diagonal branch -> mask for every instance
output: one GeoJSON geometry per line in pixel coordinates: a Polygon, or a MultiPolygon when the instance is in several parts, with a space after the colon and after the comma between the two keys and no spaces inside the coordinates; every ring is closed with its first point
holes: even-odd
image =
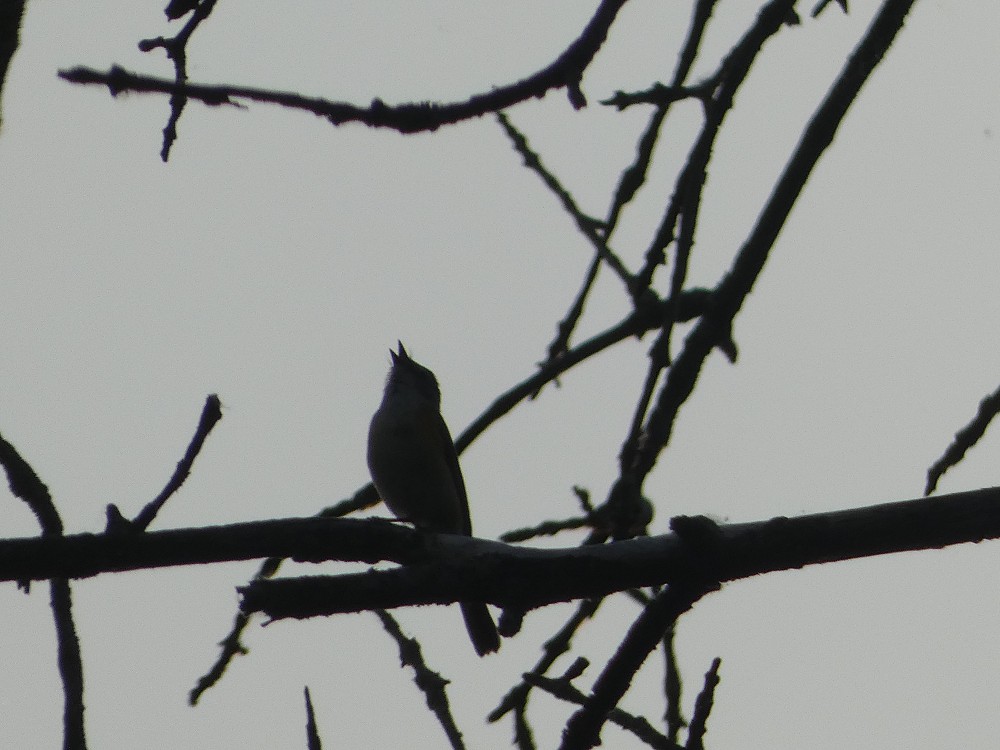
{"type": "Polygon", "coordinates": [[[414,673],[414,682],[424,695],[427,706],[441,725],[451,747],[455,750],[465,750],[462,735],[453,717],[447,696],[446,687],[449,681],[439,673],[431,669],[424,660],[421,647],[417,640],[406,636],[393,616],[385,610],[377,609],[374,612],[391,638],[396,642],[399,652],[401,666],[413,667],[414,673]]]}
{"type": "Polygon", "coordinates": [[[1000,387],[992,393],[983,398],[980,403],[975,417],[955,434],[953,442],[948,446],[943,455],[932,464],[927,473],[927,482],[925,488],[925,495],[929,495],[936,489],[938,481],[949,468],[958,464],[963,458],[966,452],[982,438],[990,424],[1000,411],[1000,387]]]}
{"type": "Polygon", "coordinates": [[[709,291],[695,288],[684,291],[676,302],[670,299],[639,306],[621,321],[573,348],[555,360],[548,360],[539,367],[538,371],[496,398],[454,441],[460,453],[492,424],[508,413],[521,402],[534,396],[543,387],[580,362],[618,343],[634,336],[639,337],[646,332],[660,328],[666,316],[676,314],[680,320],[690,320],[704,313],[709,296],[709,291]]]}
{"type": "MultiPolygon", "coordinates": [[[[644,743],[655,750],[680,750],[679,746],[664,735],[654,729],[650,723],[643,717],[630,714],[619,708],[612,708],[607,714],[607,720],[634,735],[644,743]]],[[[561,678],[536,677],[528,675],[527,677],[534,686],[566,702],[582,705],[587,704],[587,697],[575,687],[569,679],[561,678]]]]}
{"type": "Polygon", "coordinates": [[[657,646],[665,633],[683,613],[687,611],[702,597],[719,586],[710,584],[690,586],[686,585],[672,586],[664,590],[651,601],[633,624],[616,652],[606,665],[582,707],[569,720],[564,731],[561,750],[589,749],[600,744],[600,732],[610,713],[618,704],[644,661],[657,646]]]}
{"type": "Polygon", "coordinates": [[[732,323],[754,285],[785,222],[819,159],[832,142],[838,128],[861,89],[892,44],[915,0],[886,0],[862,40],[853,52],[824,100],[815,112],[749,236],[739,252],[729,273],[722,279],[713,295],[713,302],[692,331],[672,367],[647,422],[642,449],[637,452],[633,469],[639,479],[646,476],[669,441],[677,413],[692,392],[703,365],[711,351],[728,337],[732,323]]]}
{"type": "Polygon", "coordinates": [[[211,394],[206,399],[197,428],[184,455],[164,488],[157,497],[144,507],[132,522],[130,531],[143,531],[147,529],[168,499],[179,490],[189,475],[193,464],[213,427],[222,418],[221,403],[217,394],[211,394]]]}

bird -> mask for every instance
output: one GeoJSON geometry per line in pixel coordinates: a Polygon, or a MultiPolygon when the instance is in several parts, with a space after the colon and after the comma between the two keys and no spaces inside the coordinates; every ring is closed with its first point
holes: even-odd
{"type": "MultiPolygon", "coordinates": [[[[433,372],[412,359],[400,341],[396,352],[390,349],[392,363],[386,382],[382,400],[370,423],[367,448],[367,462],[374,485],[381,499],[397,518],[413,523],[418,529],[471,536],[472,530],[467,494],[454,443],[440,411],[441,397],[439,385],[433,372]]],[[[500,641],[494,621],[485,603],[461,602],[460,606],[468,633],[477,654],[482,656],[499,650],[500,641]]]]}

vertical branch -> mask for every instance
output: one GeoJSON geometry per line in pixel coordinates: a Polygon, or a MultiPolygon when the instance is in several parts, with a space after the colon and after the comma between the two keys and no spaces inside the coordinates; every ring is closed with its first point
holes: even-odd
{"type": "MultiPolygon", "coordinates": [[[[643,184],[653,157],[653,150],[674,99],[669,99],[656,107],[644,132],[640,138],[634,162],[622,172],[606,222],[608,236],[612,232],[618,221],[621,211],[634,197],[643,184]]],[[[678,62],[670,88],[675,90],[682,87],[694,63],[709,20],[717,0],[698,0],[693,10],[691,24],[683,47],[678,56],[678,62]]],[[[648,286],[651,272],[647,276],[642,286],[648,286]]],[[[660,250],[660,262],[662,263],[664,245],[660,250]]]]}
{"type": "MultiPolygon", "coordinates": [[[[714,77],[713,95],[705,102],[705,122],[676,181],[674,193],[648,252],[646,265],[637,275],[638,283],[651,285],[654,272],[663,259],[666,246],[673,240],[675,228],[679,221],[676,255],[671,276],[670,297],[676,303],[687,276],[690,255],[694,245],[700,203],[712,149],[737,92],[746,79],[753,63],[765,44],[784,25],[795,0],[773,0],[758,13],[757,19],[731,51],[714,77]]],[[[649,369],[619,456],[622,475],[630,474],[641,445],[645,447],[643,426],[663,371],[670,365],[670,340],[679,309],[672,315],[665,316],[660,334],[651,348],[649,369]]],[[[633,477],[621,486],[637,489],[640,484],[638,477],[633,477]]],[[[706,24],[711,10],[709,6],[696,19],[706,24]]],[[[634,494],[633,490],[621,492],[623,498],[634,494]]],[[[702,28],[696,26],[695,31],[702,32],[702,28]]]]}
{"type": "Polygon", "coordinates": [[[721,665],[721,659],[715,657],[709,670],[705,675],[704,687],[697,697],[686,746],[690,750],[704,750],[704,738],[707,728],[707,720],[714,703],[714,692],[719,682],[719,669],[721,665]]]}
{"type": "Polygon", "coordinates": [[[307,746],[308,750],[321,750],[322,745],[321,738],[315,718],[315,714],[308,685],[304,689],[304,695],[306,714],[306,724],[307,746]]]}
{"type": "Polygon", "coordinates": [[[69,580],[60,578],[50,580],[50,601],[53,612],[57,637],[58,651],[57,658],[64,689],[64,750],[86,750],[84,718],[84,682],[81,651],[72,616],[72,602],[69,580]]]}
{"type": "MultiPolygon", "coordinates": [[[[64,690],[64,750],[86,750],[84,722],[83,671],[79,642],[72,617],[71,589],[67,579],[52,579],[50,598],[57,638],[57,659],[64,690]]],[[[37,518],[42,530],[42,536],[63,536],[63,525],[48,489],[31,467],[10,443],[0,436],[0,463],[6,471],[10,488],[14,495],[25,501],[37,518]]]]}
{"type": "Polygon", "coordinates": [[[663,639],[663,647],[665,663],[664,686],[664,694],[666,705],[664,716],[667,732],[667,736],[670,741],[676,743],[680,730],[685,724],[681,711],[682,683],[674,649],[675,633],[675,628],[672,626],[667,629],[663,639]]]}
{"type": "Polygon", "coordinates": [[[202,22],[208,18],[214,8],[216,0],[207,0],[187,2],[179,2],[172,0],[165,11],[168,18],[172,20],[179,18],[193,10],[193,14],[179,33],[171,39],[159,38],[140,41],[139,49],[145,53],[157,48],[163,48],[169,58],[173,61],[175,87],[170,94],[170,115],[167,123],[163,130],[163,141],[160,155],[163,162],[167,162],[173,144],[177,138],[177,126],[189,98],[183,89],[188,80],[187,65],[187,44],[194,32],[202,22]]]}
{"type": "MultiPolygon", "coordinates": [[[[2,103],[2,96],[10,63],[20,43],[20,28],[23,18],[26,0],[8,0],[0,6],[0,103],[2,103]]],[[[2,125],[2,109],[0,109],[0,125],[2,125]]]]}

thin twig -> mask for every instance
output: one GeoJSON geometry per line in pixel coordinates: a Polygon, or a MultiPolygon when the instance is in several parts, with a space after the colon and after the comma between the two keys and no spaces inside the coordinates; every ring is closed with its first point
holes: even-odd
{"type": "MultiPolygon", "coordinates": [[[[192,10],[194,11],[179,33],[169,41],[162,38],[140,42],[139,47],[142,51],[148,51],[156,47],[162,47],[174,64],[175,74],[174,81],[180,89],[188,83],[187,64],[187,44],[197,28],[208,18],[214,8],[216,0],[202,0],[192,10]]],[[[163,130],[163,144],[161,148],[161,158],[164,163],[168,161],[171,148],[177,138],[177,127],[182,113],[187,103],[187,97],[182,90],[177,90],[170,96],[170,116],[163,130]]]]}
{"type": "MultiPolygon", "coordinates": [[[[617,707],[608,712],[607,720],[634,735],[648,746],[660,750],[679,750],[678,745],[653,728],[650,722],[644,717],[633,715],[617,707]]],[[[561,700],[578,705],[585,705],[587,696],[573,685],[570,679],[538,677],[526,675],[526,679],[534,686],[561,700]]]]}
{"type": "MultiPolygon", "coordinates": [[[[562,205],[564,210],[573,220],[580,232],[594,248],[597,257],[614,270],[630,295],[632,291],[632,274],[618,256],[609,247],[604,229],[599,221],[583,213],[571,195],[552,172],[544,166],[539,155],[531,148],[525,136],[510,121],[504,113],[497,113],[497,119],[516,150],[521,156],[525,166],[537,174],[562,205]]],[[[571,308],[571,312],[565,321],[558,326],[559,332],[557,342],[550,346],[550,360],[565,351],[569,337],[582,313],[585,299],[596,276],[596,260],[586,276],[587,281],[571,308]]]]}
{"type": "Polygon", "coordinates": [[[704,686],[697,698],[689,730],[686,746],[687,750],[704,750],[703,740],[707,729],[707,720],[714,703],[714,692],[719,682],[719,671],[722,661],[717,657],[713,661],[709,670],[705,675],[704,686]]]}
{"type": "Polygon", "coordinates": [[[321,750],[322,746],[321,739],[315,717],[315,715],[308,685],[304,689],[304,696],[307,722],[306,723],[307,745],[308,750],[321,750]]]}
{"type": "Polygon", "coordinates": [[[927,471],[927,481],[924,495],[930,495],[936,488],[939,480],[949,468],[958,464],[963,458],[966,452],[982,438],[991,422],[1000,412],[1000,387],[991,394],[983,398],[973,419],[956,433],[953,440],[944,453],[927,471]]]}
{"type": "Polygon", "coordinates": [[[450,682],[437,672],[429,668],[424,660],[419,642],[415,639],[404,635],[397,621],[387,611],[375,608],[374,612],[381,622],[384,628],[397,644],[402,666],[411,666],[414,671],[414,682],[424,695],[427,706],[439,721],[452,748],[456,750],[464,750],[464,745],[461,733],[452,716],[445,687],[450,682]]]}
{"type": "Polygon", "coordinates": [[[543,652],[540,659],[520,683],[511,688],[498,705],[487,717],[488,722],[496,722],[509,712],[524,711],[532,686],[526,676],[543,677],[561,655],[568,652],[572,639],[583,624],[592,618],[603,602],[603,597],[579,601],[573,614],[554,635],[543,644],[543,652]]]}
{"type": "MultiPolygon", "coordinates": [[[[222,677],[234,657],[248,653],[248,649],[241,642],[242,635],[251,620],[245,613],[237,611],[231,630],[220,643],[221,649],[219,655],[207,673],[200,677],[189,695],[189,703],[194,706],[204,692],[215,685],[222,677]]],[[[316,515],[323,518],[338,518],[353,512],[370,507],[380,502],[373,485],[369,483],[358,491],[354,496],[324,510],[316,515]]],[[[267,579],[276,575],[285,557],[269,557],[263,561],[253,580],[267,579]]]]}
{"type": "MultiPolygon", "coordinates": [[[[708,23],[717,0],[698,0],[693,8],[691,26],[679,55],[672,83],[667,87],[657,84],[656,89],[669,91],[671,95],[656,102],[656,107],[644,132],[638,142],[636,157],[632,164],[622,171],[606,221],[606,233],[610,236],[616,226],[622,210],[634,197],[645,181],[647,172],[652,161],[654,149],[673,102],[693,97],[705,98],[705,92],[692,89],[684,89],[684,84],[696,57],[708,23]]],[[[617,99],[626,95],[620,93],[603,103],[623,110],[625,106],[619,106],[617,99]]]]}
{"type": "Polygon", "coordinates": [[[179,490],[189,475],[194,462],[200,452],[209,433],[222,417],[221,404],[218,395],[212,394],[207,397],[195,432],[181,460],[177,465],[175,471],[159,495],[144,507],[131,523],[131,530],[142,531],[147,529],[168,499],[179,490]]]}
{"type": "MultiPolygon", "coordinates": [[[[456,448],[461,452],[491,425],[510,411],[520,402],[533,396],[545,385],[553,381],[576,364],[624,340],[659,328],[662,324],[662,316],[673,314],[674,303],[670,299],[637,308],[621,321],[570,350],[556,360],[543,364],[536,373],[502,394],[473,421],[455,440],[456,448]]],[[[681,294],[681,320],[690,320],[703,313],[710,293],[702,289],[690,289],[681,294]]]]}
{"type": "Polygon", "coordinates": [[[533,526],[516,529],[501,534],[498,538],[502,541],[508,543],[519,543],[546,536],[554,536],[564,531],[593,527],[593,519],[586,517],[578,517],[560,520],[547,520],[533,526]]]}
{"type": "Polygon", "coordinates": [[[676,629],[671,625],[666,631],[663,638],[664,668],[664,695],[666,707],[664,715],[668,738],[673,742],[677,742],[680,731],[686,724],[681,711],[682,691],[682,683],[674,647],[676,629]]]}
{"type": "Polygon", "coordinates": [[[188,699],[189,705],[193,706],[197,704],[202,694],[215,685],[222,677],[235,656],[249,653],[248,649],[241,643],[241,636],[251,620],[250,615],[238,610],[235,616],[233,626],[228,634],[220,643],[221,648],[220,653],[216,660],[206,673],[197,680],[194,688],[189,692],[188,699]]]}

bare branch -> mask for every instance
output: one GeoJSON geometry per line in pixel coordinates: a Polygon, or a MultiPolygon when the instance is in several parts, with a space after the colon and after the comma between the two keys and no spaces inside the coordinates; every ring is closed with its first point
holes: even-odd
{"type": "Polygon", "coordinates": [[[675,629],[672,625],[666,631],[663,638],[663,649],[665,665],[664,673],[664,695],[666,706],[664,717],[667,728],[667,736],[672,742],[676,742],[682,727],[686,724],[681,711],[682,683],[674,648],[675,636],[675,629]]]}
{"type": "Polygon", "coordinates": [[[197,704],[202,694],[215,685],[222,677],[235,656],[250,653],[241,641],[241,635],[249,623],[251,617],[243,612],[237,611],[229,634],[220,642],[221,650],[220,655],[209,669],[207,673],[198,679],[194,688],[189,692],[188,699],[189,705],[193,706],[197,704]]]}
{"type": "Polygon", "coordinates": [[[722,659],[714,658],[709,670],[705,675],[704,686],[697,698],[695,708],[693,713],[686,747],[692,750],[703,750],[704,746],[703,740],[707,729],[707,720],[714,703],[714,692],[719,682],[719,671],[722,659]]]}
{"type": "Polygon", "coordinates": [[[445,688],[449,682],[437,672],[429,668],[424,660],[419,642],[415,639],[406,636],[390,613],[381,608],[373,611],[382,623],[385,630],[396,643],[399,650],[401,666],[411,666],[414,671],[414,682],[424,695],[427,706],[437,719],[445,733],[453,750],[463,750],[465,746],[462,740],[462,735],[452,715],[445,688]]]}
{"type": "Polygon", "coordinates": [[[307,746],[308,750],[321,750],[321,739],[316,721],[312,702],[308,686],[304,687],[304,696],[306,712],[306,720],[307,746]]]}
{"type": "Polygon", "coordinates": [[[719,585],[710,583],[669,587],[654,598],[631,627],[615,654],[605,667],[581,709],[570,718],[563,733],[561,750],[573,750],[596,747],[599,743],[601,728],[628,688],[635,674],[649,654],[657,646],[666,630],[699,599],[719,585]]]}
{"type": "Polygon", "coordinates": [[[379,519],[329,519],[312,517],[251,522],[228,525],[149,532],[142,534],[81,534],[58,537],[8,539],[0,541],[0,580],[43,580],[55,577],[84,578],[103,573],[276,557],[289,558],[304,562],[335,560],[370,562],[384,560],[406,563],[424,562],[434,557],[426,547],[427,537],[411,528],[379,519]]]}
{"type": "Polygon", "coordinates": [[[973,419],[955,434],[953,442],[949,445],[944,454],[928,469],[925,495],[929,495],[936,489],[938,481],[949,468],[958,464],[963,458],[966,452],[978,442],[985,433],[988,426],[1000,411],[1000,387],[991,394],[983,398],[973,419]]]}
{"type": "MultiPolygon", "coordinates": [[[[50,600],[57,638],[57,659],[64,692],[64,750],[86,750],[84,718],[84,683],[81,651],[72,614],[72,593],[67,577],[53,577],[50,583],[50,600]]],[[[63,525],[48,489],[28,463],[6,439],[0,436],[0,463],[6,472],[11,491],[27,503],[37,517],[42,530],[42,538],[34,541],[63,541],[63,525]]],[[[25,582],[31,580],[31,576],[15,576],[13,580],[25,582]]]]}
{"type": "MultiPolygon", "coordinates": [[[[728,338],[731,325],[762,270],[777,237],[818,160],[832,142],[836,131],[859,92],[896,37],[914,0],[887,0],[847,62],[824,100],[813,115],[750,235],[743,245],[730,271],[718,286],[713,296],[713,302],[685,341],[685,346],[673,365],[646,424],[643,446],[637,452],[633,469],[639,479],[646,476],[669,441],[676,415],[691,393],[705,360],[713,349],[728,338]]],[[[788,9],[780,5],[771,5],[776,22],[783,22],[788,9]]]]}
{"type": "Polygon", "coordinates": [[[144,531],[152,522],[165,503],[183,484],[189,475],[194,462],[200,451],[208,435],[218,421],[222,419],[221,404],[218,395],[212,394],[206,398],[196,431],[174,473],[164,488],[155,499],[145,506],[128,527],[133,531],[144,531]]]}
{"type": "Polygon", "coordinates": [[[1000,487],[851,509],[740,524],[716,524],[704,517],[676,517],[671,521],[675,533],[608,544],[556,549],[519,548],[487,540],[425,532],[380,520],[305,518],[150,532],[140,535],[83,534],[55,537],[0,540],[0,581],[39,580],[57,577],[82,578],[104,573],[280,556],[307,563],[331,560],[363,562],[394,561],[406,567],[352,575],[257,581],[244,589],[246,611],[276,608],[272,616],[302,617],[363,609],[465,601],[482,601],[531,607],[647,586],[671,584],[694,577],[725,581],[816,564],[1000,538],[1000,487]]]}
{"type": "MultiPolygon", "coordinates": [[[[648,746],[660,750],[679,750],[679,746],[664,735],[653,728],[649,721],[642,717],[633,715],[618,708],[614,708],[607,714],[607,720],[633,734],[648,746]]],[[[526,675],[533,686],[543,690],[551,695],[567,702],[582,705],[586,704],[587,697],[573,685],[570,679],[564,677],[558,679],[526,675]]]]}
{"type": "Polygon", "coordinates": [[[460,453],[491,425],[513,409],[518,403],[535,395],[547,384],[553,381],[576,364],[624,340],[657,329],[663,324],[664,316],[679,314],[681,320],[689,320],[703,313],[709,298],[709,291],[702,289],[690,289],[682,293],[679,306],[675,306],[673,300],[641,304],[620,322],[578,345],[555,360],[548,361],[539,367],[538,372],[516,385],[500,396],[456,438],[455,444],[460,453]]]}
{"type": "MultiPolygon", "coordinates": [[[[400,568],[334,576],[318,576],[257,581],[241,589],[244,612],[263,612],[273,618],[302,618],[360,611],[371,608],[453,603],[457,601],[489,602],[505,608],[527,609],[580,598],[595,597],[642,586],[681,584],[693,580],[727,582],[776,571],[905,551],[935,549],[960,543],[1000,538],[1000,487],[868,507],[750,523],[718,525],[704,517],[675,517],[672,521],[673,534],[639,538],[608,544],[558,549],[515,548],[497,542],[446,535],[426,535],[412,540],[409,558],[413,564],[400,568]]],[[[326,551],[326,557],[348,558],[334,541],[326,551]]],[[[370,531],[369,542],[374,543],[381,535],[398,530],[380,528],[370,531]]],[[[310,549],[309,560],[321,554],[321,549],[310,549]]]]}
{"type": "Polygon", "coordinates": [[[544,676],[560,656],[569,651],[572,638],[583,625],[592,618],[603,602],[603,598],[580,600],[574,613],[560,629],[543,644],[543,654],[534,667],[524,675],[522,682],[514,686],[503,698],[500,703],[487,717],[488,722],[495,722],[511,711],[523,716],[533,683],[531,678],[544,676]]]}
{"type": "Polygon", "coordinates": [[[502,110],[532,98],[541,98],[551,89],[566,88],[572,104],[579,108],[585,104],[579,88],[583,74],[603,44],[618,12],[627,0],[603,0],[581,35],[551,64],[526,79],[473,96],[463,102],[441,104],[423,103],[389,106],[377,98],[367,108],[284,92],[242,86],[189,84],[130,72],[115,65],[106,72],[80,67],[60,71],[58,76],[72,83],[106,85],[113,96],[122,93],[159,93],[199,100],[208,105],[234,104],[241,99],[299,109],[324,117],[335,125],[357,122],[373,127],[386,127],[405,133],[428,131],[502,110]]]}

